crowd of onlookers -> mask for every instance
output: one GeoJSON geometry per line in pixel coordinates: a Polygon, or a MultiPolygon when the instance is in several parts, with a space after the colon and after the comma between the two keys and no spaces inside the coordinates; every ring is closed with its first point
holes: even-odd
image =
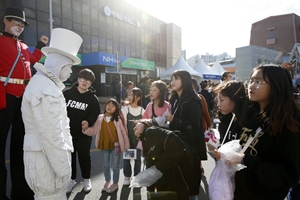
{"type": "MultiPolygon", "coordinates": [[[[168,124],[168,130],[179,131],[179,137],[190,147],[198,152],[199,160],[194,162],[199,164],[193,168],[196,178],[198,174],[205,175],[200,161],[207,158],[201,154],[201,139],[192,137],[193,130],[198,129],[206,130],[216,126],[212,119],[217,118],[219,122],[217,127],[220,134],[220,145],[231,141],[239,139],[241,144],[245,145],[251,134],[255,139],[245,153],[237,153],[228,160],[231,164],[245,164],[247,168],[236,172],[235,181],[234,199],[284,199],[288,191],[288,199],[297,199],[299,194],[299,184],[289,192],[290,188],[297,183],[292,174],[299,172],[298,158],[293,160],[289,154],[284,152],[292,145],[294,156],[299,157],[299,151],[298,147],[299,141],[299,107],[293,99],[298,97],[300,84],[295,87],[292,86],[290,74],[286,69],[273,65],[266,65],[254,69],[250,77],[250,82],[246,84],[231,80],[232,75],[228,72],[223,73],[220,84],[215,84],[205,80],[198,84],[196,80],[192,79],[182,71],[174,72],[164,91],[164,100],[170,103],[170,112],[160,114],[168,124]],[[193,94],[197,94],[201,102],[201,108],[197,112],[197,104],[192,104],[193,94]],[[194,113],[202,113],[200,120],[202,125],[194,127],[199,115],[195,117],[194,113]],[[191,138],[187,136],[189,124],[191,125],[191,138]],[[205,116],[209,116],[209,123],[205,123],[205,116]],[[282,174],[275,179],[272,174],[282,174]],[[200,142],[196,145],[190,139],[200,142]],[[181,127],[182,120],[187,122],[181,127]],[[186,92],[193,87],[193,92],[186,92]],[[272,184],[275,182],[281,182],[281,184],[272,184]],[[259,130],[258,135],[253,134],[259,130]],[[267,147],[272,148],[267,151],[267,147]]],[[[152,139],[149,133],[159,135],[164,138],[162,133],[156,129],[147,131],[153,124],[142,122],[141,129],[137,124],[136,133],[139,137],[152,139]]],[[[154,82],[148,91],[141,88],[144,93],[149,94],[151,104],[148,100],[142,105],[150,111],[146,118],[157,119],[160,126],[164,126],[156,115],[151,115],[156,101],[151,94],[154,82]]],[[[223,154],[216,149],[210,153],[218,162],[223,154]]],[[[197,191],[194,189],[194,193],[190,193],[190,199],[196,198],[197,191]]],[[[179,192],[174,185],[173,189],[179,195],[184,195],[184,190],[179,192]]],[[[198,179],[189,180],[197,185],[198,179]]],[[[154,187],[148,187],[151,192],[154,187]]],[[[212,195],[211,199],[218,199],[212,195]]],[[[143,153],[146,159],[148,154],[143,153]]],[[[177,167],[185,167],[178,164],[177,167]]]]}

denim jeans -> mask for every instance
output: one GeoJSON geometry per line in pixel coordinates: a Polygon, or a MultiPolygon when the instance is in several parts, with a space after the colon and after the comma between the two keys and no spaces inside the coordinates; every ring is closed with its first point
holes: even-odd
{"type": "MultiPolygon", "coordinates": [[[[139,149],[137,149],[137,159],[134,160],[134,176],[136,176],[139,172],[140,174],[141,168],[141,150],[139,149]]],[[[129,162],[132,161],[128,159],[124,159],[123,162],[123,172],[125,177],[131,177],[132,173],[131,163],[129,162]]]]}
{"type": "Polygon", "coordinates": [[[190,195],[189,200],[198,200],[197,196],[191,196],[190,195]]]}
{"type": "Polygon", "coordinates": [[[298,185],[293,188],[291,188],[287,196],[287,200],[296,200],[300,199],[300,183],[298,183],[298,185]]]}
{"type": "Polygon", "coordinates": [[[113,183],[116,184],[117,184],[119,180],[120,165],[120,161],[122,154],[123,153],[117,154],[116,155],[114,150],[101,150],[102,155],[103,159],[103,168],[105,180],[106,182],[110,182],[111,181],[110,164],[110,163],[112,164],[113,174],[113,183]]]}

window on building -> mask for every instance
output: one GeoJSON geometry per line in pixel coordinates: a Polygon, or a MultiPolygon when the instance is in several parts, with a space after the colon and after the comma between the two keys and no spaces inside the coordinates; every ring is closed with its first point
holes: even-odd
{"type": "Polygon", "coordinates": [[[37,13],[38,17],[38,20],[41,21],[45,22],[49,22],[49,13],[45,13],[45,12],[38,11],[37,13]]]}
{"type": "Polygon", "coordinates": [[[136,56],[137,58],[141,58],[141,49],[137,47],[136,48],[136,56]]]}
{"type": "Polygon", "coordinates": [[[81,0],[86,3],[84,4],[89,4],[90,2],[90,0],[81,0]]]}
{"type": "Polygon", "coordinates": [[[54,16],[52,17],[53,19],[53,24],[59,26],[57,27],[61,27],[61,18],[59,18],[54,16]]]}
{"type": "Polygon", "coordinates": [[[91,42],[90,35],[88,34],[84,34],[83,32],[82,37],[83,41],[82,46],[83,48],[82,49],[83,53],[90,53],[91,51],[91,42]]]}
{"type": "MultiPolygon", "coordinates": [[[[36,45],[38,39],[37,36],[37,29],[36,20],[31,19],[27,18],[26,17],[26,21],[28,21],[30,25],[30,26],[25,28],[24,31],[23,35],[23,39],[26,43],[27,45],[34,46],[36,45]]],[[[50,33],[46,34],[49,35],[49,34],[50,33]]]]}
{"type": "Polygon", "coordinates": [[[71,0],[62,0],[62,8],[63,12],[62,13],[62,17],[70,20],[72,19],[71,4],[71,0]]]}
{"type": "Polygon", "coordinates": [[[127,45],[125,47],[125,56],[130,57],[130,47],[131,46],[127,45]]]}
{"type": "MultiPolygon", "coordinates": [[[[26,7],[32,8],[36,9],[36,0],[25,0],[27,1],[22,1],[22,5],[26,7]]],[[[26,14],[27,16],[27,13],[26,14]]]]}
{"type": "Polygon", "coordinates": [[[125,55],[125,46],[123,42],[120,42],[120,55],[125,55]]]}
{"type": "Polygon", "coordinates": [[[37,2],[37,6],[38,10],[46,12],[50,13],[49,12],[49,3],[47,2],[46,4],[45,1],[42,1],[38,0],[37,2]]]}
{"type": "Polygon", "coordinates": [[[131,51],[130,56],[132,57],[136,57],[136,50],[135,41],[132,40],[131,42],[131,46],[130,51],[131,51]]]}
{"type": "Polygon", "coordinates": [[[274,35],[273,30],[270,30],[270,38],[274,38],[274,35]]]}
{"type": "Polygon", "coordinates": [[[55,17],[56,16],[60,17],[61,15],[61,9],[62,5],[61,4],[61,0],[52,0],[52,13],[55,17]]]}
{"type": "Polygon", "coordinates": [[[99,51],[101,52],[105,52],[106,50],[106,39],[104,38],[100,38],[99,41],[99,51]]]}
{"type": "Polygon", "coordinates": [[[90,13],[91,13],[90,9],[90,5],[89,5],[85,3],[82,5],[82,23],[86,25],[90,25],[90,13]]]}
{"type": "Polygon", "coordinates": [[[107,39],[107,47],[106,45],[107,49],[106,47],[107,53],[113,53],[113,44],[112,40],[107,39]]]}
{"type": "Polygon", "coordinates": [[[82,32],[89,34],[90,34],[90,26],[84,25],[82,25],[82,32]]]}
{"type": "Polygon", "coordinates": [[[36,19],[36,14],[35,10],[33,10],[28,8],[24,8],[24,12],[26,13],[26,18],[29,17],[35,19],[36,19]]]}
{"type": "Polygon", "coordinates": [[[91,5],[94,7],[98,8],[99,0],[90,0],[91,5]]]}
{"type": "Polygon", "coordinates": [[[113,34],[109,32],[107,32],[106,37],[108,39],[113,40],[113,34]]]}
{"type": "Polygon", "coordinates": [[[98,52],[99,51],[98,48],[98,37],[96,36],[91,36],[91,51],[94,52],[98,52]]]}
{"type": "Polygon", "coordinates": [[[68,29],[72,29],[72,21],[66,19],[62,19],[62,27],[68,29]]]}
{"type": "Polygon", "coordinates": [[[38,35],[39,37],[43,35],[50,35],[50,28],[49,23],[46,23],[38,21],[38,28],[37,26],[38,35]]]}
{"type": "Polygon", "coordinates": [[[98,29],[97,29],[94,27],[92,27],[92,29],[91,34],[97,36],[98,36],[98,29]]]}
{"type": "Polygon", "coordinates": [[[73,23],[73,27],[74,31],[78,31],[81,32],[82,31],[81,26],[81,24],[77,23],[73,23]]]}
{"type": "Polygon", "coordinates": [[[120,51],[119,47],[119,43],[114,41],[113,44],[113,54],[115,54],[120,51]]]}
{"type": "Polygon", "coordinates": [[[119,32],[115,31],[113,34],[113,40],[115,41],[119,41],[119,32]]]}
{"type": "Polygon", "coordinates": [[[96,23],[94,23],[98,21],[98,13],[97,9],[96,9],[92,7],[91,10],[91,19],[93,26],[97,26],[98,28],[98,24],[96,23]]]}
{"type": "Polygon", "coordinates": [[[73,21],[79,23],[81,23],[81,3],[73,1],[73,21]]]}

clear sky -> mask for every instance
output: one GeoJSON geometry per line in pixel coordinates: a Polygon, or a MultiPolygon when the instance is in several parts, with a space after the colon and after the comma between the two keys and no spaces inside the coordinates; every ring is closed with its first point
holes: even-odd
{"type": "Polygon", "coordinates": [[[182,31],[182,50],[186,50],[187,58],[197,54],[205,54],[207,53],[217,55],[226,52],[233,57],[235,57],[235,48],[241,47],[249,45],[251,27],[252,23],[259,21],[270,16],[294,13],[300,16],[300,0],[123,0],[167,23],[173,23],[181,27],[182,31]]]}

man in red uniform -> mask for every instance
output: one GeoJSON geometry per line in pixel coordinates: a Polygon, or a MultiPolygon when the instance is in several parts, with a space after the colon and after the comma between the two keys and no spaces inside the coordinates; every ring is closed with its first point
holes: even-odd
{"type": "Polygon", "coordinates": [[[23,141],[25,133],[21,112],[21,106],[22,96],[26,86],[31,77],[30,63],[38,62],[42,56],[40,49],[46,45],[48,41],[48,37],[42,36],[33,53],[29,51],[28,46],[18,39],[18,37],[23,31],[25,26],[29,26],[29,23],[25,19],[25,13],[20,9],[11,7],[6,9],[4,18],[5,30],[0,33],[0,115],[0,199],[3,200],[9,199],[6,195],[6,190],[7,172],[5,164],[5,156],[6,142],[10,126],[11,128],[10,153],[10,166],[12,187],[11,194],[11,199],[15,200],[24,199],[29,200],[33,199],[33,193],[28,186],[24,177],[23,150],[23,141]]]}

